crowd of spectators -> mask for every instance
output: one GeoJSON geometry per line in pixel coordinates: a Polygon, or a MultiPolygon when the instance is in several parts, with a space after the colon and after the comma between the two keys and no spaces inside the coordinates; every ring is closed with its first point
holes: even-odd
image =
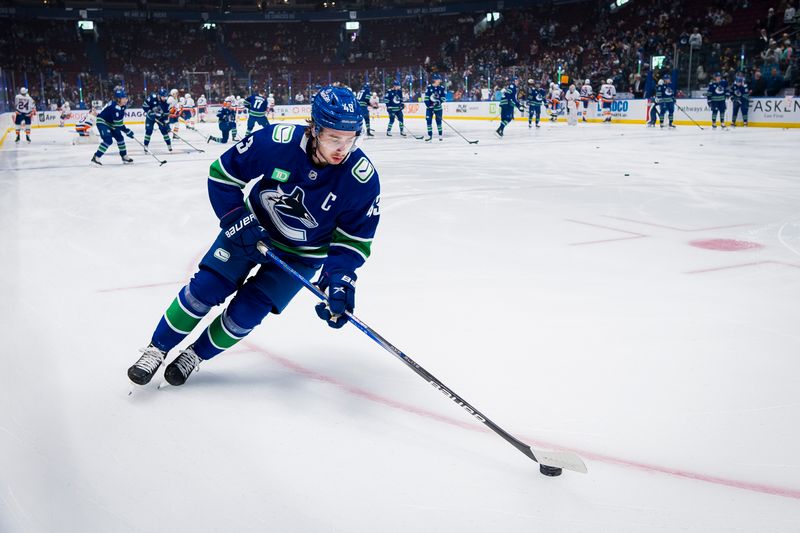
{"type": "Polygon", "coordinates": [[[563,7],[552,4],[503,11],[499,20],[485,20],[483,13],[414,17],[363,22],[360,32],[346,32],[340,22],[239,24],[218,24],[214,30],[203,30],[198,23],[148,20],[101,21],[96,37],[78,34],[74,21],[0,19],[0,68],[9,91],[26,83],[36,99],[47,102],[107,99],[115,85],[124,85],[137,101],[148,91],[162,86],[204,95],[216,102],[228,94],[243,95],[257,87],[273,93],[279,103],[304,103],[319,86],[338,79],[357,90],[367,80],[380,93],[398,78],[411,99],[418,99],[431,72],[443,73],[448,91],[456,101],[493,98],[511,75],[546,83],[563,75],[578,82],[587,78],[597,84],[611,77],[620,92],[644,97],[651,56],[664,56],[663,69],[678,71],[681,90],[700,90],[716,71],[731,79],[736,71],[746,71],[756,95],[776,95],[788,89],[800,93],[796,54],[798,21],[797,0],[713,0],[705,3],[688,0],[637,0],[613,12],[609,2],[583,1],[563,7]]]}

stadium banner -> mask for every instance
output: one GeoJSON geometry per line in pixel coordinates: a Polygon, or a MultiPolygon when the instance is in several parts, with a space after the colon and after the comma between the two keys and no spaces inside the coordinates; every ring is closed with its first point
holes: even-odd
{"type": "MultiPolygon", "coordinates": [[[[755,127],[800,128],[800,98],[791,97],[751,98],[749,108],[749,125],[755,127]]],[[[474,102],[447,102],[443,104],[443,117],[448,120],[499,120],[500,108],[498,102],[490,101],[474,102]]],[[[693,120],[703,126],[710,126],[711,111],[706,99],[677,99],[674,122],[678,126],[694,125],[693,120]]],[[[612,123],[646,124],[648,103],[645,99],[621,100],[612,102],[612,123]]],[[[276,105],[274,114],[267,115],[270,121],[301,121],[310,117],[310,105],[276,105]]],[[[40,111],[32,119],[32,128],[60,127],[61,111],[40,111]]],[[[425,105],[420,102],[405,103],[404,116],[410,119],[425,119],[425,105]]],[[[144,111],[140,108],[126,109],[125,123],[129,125],[144,124],[144,111]]],[[[587,120],[591,122],[602,122],[602,109],[599,103],[590,103],[587,109],[587,120]]],[[[13,130],[15,112],[0,114],[0,133],[13,130]]],[[[71,110],[65,118],[65,127],[72,127],[85,116],[88,110],[71,110]]],[[[370,112],[372,119],[388,119],[384,103],[370,112]]],[[[219,106],[209,105],[205,122],[215,123],[219,106]]],[[[515,110],[515,120],[527,122],[527,111],[521,112],[515,110]]],[[[727,101],[725,119],[728,124],[732,116],[732,103],[727,101]]],[[[549,121],[549,109],[543,107],[541,115],[543,121],[549,121]]],[[[246,112],[236,114],[239,122],[247,121],[246,112]]],[[[561,123],[566,121],[565,110],[561,109],[558,116],[561,123]]],[[[741,113],[737,120],[741,125],[741,113]]]]}

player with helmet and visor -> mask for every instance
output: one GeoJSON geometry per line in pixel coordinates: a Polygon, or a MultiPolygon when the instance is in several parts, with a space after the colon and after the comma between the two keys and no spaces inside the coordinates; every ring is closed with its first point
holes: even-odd
{"type": "Polygon", "coordinates": [[[280,314],[303,285],[260,252],[257,244],[263,243],[309,281],[320,270],[316,283],[328,296],[328,301],[318,304],[315,313],[332,327],[339,328],[348,320],[345,312],[354,310],[356,271],[368,259],[379,220],[379,176],[371,161],[356,145],[364,124],[355,95],[347,88],[327,86],[313,98],[310,120],[305,125],[273,124],[244,138],[214,161],[209,169],[208,190],[213,210],[220,221],[220,231],[191,280],[177,294],[158,323],[150,341],[138,361],[129,368],[128,376],[136,385],[147,385],[172,349],[193,333],[191,341],[165,369],[164,378],[170,385],[182,385],[199,365],[228,349],[251,332],[269,313],[280,314]],[[202,331],[194,332],[202,318],[233,294],[233,298],[202,331]],[[250,191],[245,198],[243,189],[250,184],[250,191]]]}

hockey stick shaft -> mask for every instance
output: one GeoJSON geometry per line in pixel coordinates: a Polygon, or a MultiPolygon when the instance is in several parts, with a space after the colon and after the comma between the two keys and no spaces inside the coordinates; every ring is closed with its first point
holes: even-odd
{"type": "MultiPolygon", "coordinates": [[[[345,311],[349,321],[370,338],[391,354],[399,359],[419,376],[509,443],[526,456],[538,463],[585,473],[587,472],[585,464],[577,455],[571,452],[550,452],[535,450],[498,426],[460,396],[447,387],[443,383],[361,320],[349,311],[345,311]]],[[[259,241],[257,245],[258,250],[277,264],[284,271],[299,281],[318,298],[324,302],[328,301],[327,297],[324,292],[296,271],[278,256],[263,242],[259,241]]]]}
{"type": "Polygon", "coordinates": [[[193,145],[187,141],[181,136],[176,135],[174,133],[173,138],[181,141],[187,145],[191,148],[199,153],[204,153],[204,150],[198,148],[193,145]]]}
{"type": "Polygon", "coordinates": [[[408,127],[404,125],[404,130],[410,134],[414,139],[418,140],[422,140],[423,138],[423,136],[419,136],[413,133],[408,127]]]}
{"type": "Polygon", "coordinates": [[[693,122],[696,126],[702,130],[704,130],[704,128],[697,123],[693,117],[687,113],[684,109],[677,105],[677,103],[676,102],[675,107],[676,107],[693,122]]]}
{"type": "Polygon", "coordinates": [[[156,155],[149,151],[145,145],[135,137],[131,138],[138,143],[144,150],[147,153],[151,156],[158,162],[159,162],[159,166],[166,164],[168,162],[165,160],[160,160],[156,155]]]}
{"type": "Polygon", "coordinates": [[[477,144],[479,140],[469,140],[454,127],[447,121],[443,119],[443,122],[463,139],[470,144],[477,144]]]}

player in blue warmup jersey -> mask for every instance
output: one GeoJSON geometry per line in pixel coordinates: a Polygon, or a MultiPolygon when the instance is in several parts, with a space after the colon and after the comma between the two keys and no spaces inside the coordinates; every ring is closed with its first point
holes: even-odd
{"type": "Polygon", "coordinates": [[[222,228],[189,283],[181,289],[156,326],[151,342],[137,362],[128,369],[128,377],[139,386],[148,383],[169,352],[196,328],[203,317],[233,294],[231,301],[190,346],[165,368],[165,380],[172,385],[182,385],[198,365],[238,343],[270,313],[280,314],[303,285],[258,251],[257,244],[263,242],[308,280],[321,268],[316,284],[328,294],[328,302],[316,305],[316,313],[332,327],[339,328],[348,320],[345,312],[354,310],[356,271],[367,260],[379,220],[379,176],[369,158],[355,145],[364,125],[357,99],[349,89],[327,86],[314,97],[309,125],[274,124],[247,137],[211,164],[208,185],[210,201],[222,228]],[[252,180],[247,198],[242,191],[252,180]],[[259,268],[248,278],[253,267],[259,268]]]}
{"type": "Polygon", "coordinates": [[[669,124],[669,128],[674,129],[675,127],[673,123],[674,119],[675,101],[675,91],[669,74],[664,74],[657,87],[656,96],[659,108],[659,119],[660,127],[663,128],[665,115],[668,115],[669,124]]]}
{"type": "Polygon", "coordinates": [[[435,116],[439,140],[442,141],[443,130],[442,126],[443,120],[443,103],[446,99],[446,92],[444,88],[441,84],[442,80],[440,74],[432,74],[432,83],[428,85],[424,97],[424,101],[426,108],[426,117],[427,131],[428,135],[425,141],[432,141],[432,123],[435,116]]]}
{"type": "Polygon", "coordinates": [[[114,90],[114,98],[98,115],[96,123],[98,130],[102,140],[97,150],[93,156],[91,162],[98,165],[102,165],[100,159],[111,145],[116,141],[123,164],[133,163],[133,159],[128,157],[123,133],[130,138],[134,137],[134,132],[124,125],[125,110],[128,99],[126,92],[120,88],[114,90]]]}
{"type": "Polygon", "coordinates": [[[515,76],[509,80],[509,84],[502,90],[502,97],[500,102],[501,118],[500,126],[496,129],[496,134],[501,137],[504,135],[504,130],[508,123],[512,122],[514,119],[514,109],[518,108],[522,113],[523,109],[517,98],[517,89],[516,85],[517,77],[515,76]]]}
{"type": "Polygon", "coordinates": [[[546,94],[544,90],[539,87],[539,83],[534,81],[533,79],[528,79],[528,92],[526,96],[526,100],[528,107],[528,116],[529,128],[531,128],[534,115],[535,115],[535,127],[540,128],[540,123],[541,109],[546,100],[546,94]]]}
{"type": "Polygon", "coordinates": [[[217,113],[218,125],[221,133],[221,137],[211,136],[208,137],[207,142],[213,141],[224,144],[227,143],[230,133],[236,129],[236,111],[234,105],[234,96],[229,96],[224,99],[223,106],[217,113]]]}
{"type": "Polygon", "coordinates": [[[723,80],[721,74],[718,72],[713,75],[713,81],[708,86],[706,94],[708,104],[711,109],[711,115],[712,129],[716,129],[716,121],[718,112],[722,129],[726,129],[725,122],[726,100],[729,95],[727,80],[723,80]]]}
{"type": "Polygon", "coordinates": [[[387,136],[391,136],[391,132],[395,119],[398,119],[400,136],[406,136],[404,129],[404,121],[403,110],[405,106],[403,102],[403,97],[400,82],[396,80],[393,84],[392,89],[385,94],[386,107],[389,117],[389,122],[387,130],[387,136]]]}
{"type": "Polygon", "coordinates": [[[372,130],[370,124],[370,118],[369,109],[371,94],[369,83],[365,83],[362,88],[357,94],[357,98],[359,106],[359,111],[366,125],[366,132],[367,136],[373,136],[372,130]]]}
{"type": "Polygon", "coordinates": [[[145,132],[143,144],[146,152],[148,148],[155,125],[157,124],[160,132],[170,152],[173,150],[169,135],[170,131],[169,122],[169,105],[167,102],[168,92],[165,88],[161,88],[157,93],[152,93],[145,101],[142,106],[145,113],[145,132]]]}
{"type": "Polygon", "coordinates": [[[249,135],[253,130],[255,125],[258,124],[263,128],[269,127],[269,123],[266,117],[267,107],[267,101],[263,89],[259,89],[257,92],[245,99],[244,104],[248,112],[247,126],[246,135],[249,135]]]}
{"type": "Polygon", "coordinates": [[[732,115],[731,126],[735,128],[739,112],[741,110],[744,128],[748,126],[748,122],[749,102],[751,91],[741,72],[737,72],[734,84],[731,90],[732,108],[732,115]]]}

